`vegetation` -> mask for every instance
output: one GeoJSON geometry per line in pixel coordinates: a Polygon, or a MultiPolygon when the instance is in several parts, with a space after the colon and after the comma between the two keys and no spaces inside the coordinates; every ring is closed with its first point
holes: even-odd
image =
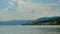
{"type": "Polygon", "coordinates": [[[57,18],[52,18],[51,20],[51,18],[48,20],[41,21],[37,20],[38,21],[33,21],[33,22],[29,24],[30,23],[23,24],[26,25],[60,25],[60,17],[55,17],[57,18]]]}

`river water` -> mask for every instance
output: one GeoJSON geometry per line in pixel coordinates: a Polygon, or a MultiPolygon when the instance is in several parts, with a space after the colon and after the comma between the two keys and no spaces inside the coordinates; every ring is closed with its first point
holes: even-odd
{"type": "Polygon", "coordinates": [[[37,25],[33,26],[30,26],[26,25],[28,26],[18,25],[1,25],[0,28],[0,34],[60,34],[60,26],[55,26],[51,25],[47,26],[49,25],[43,26],[35,26],[37,25]]]}

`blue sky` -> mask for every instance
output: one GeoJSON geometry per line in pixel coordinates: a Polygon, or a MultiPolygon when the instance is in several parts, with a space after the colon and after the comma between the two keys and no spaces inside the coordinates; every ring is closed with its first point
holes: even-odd
{"type": "Polygon", "coordinates": [[[43,17],[47,17],[56,16],[60,16],[60,0],[0,0],[0,19],[1,21],[10,20],[32,20],[43,17]]]}

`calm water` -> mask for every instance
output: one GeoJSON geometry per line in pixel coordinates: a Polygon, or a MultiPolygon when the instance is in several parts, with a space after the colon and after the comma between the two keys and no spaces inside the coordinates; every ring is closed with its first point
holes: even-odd
{"type": "Polygon", "coordinates": [[[4,26],[0,26],[0,34],[60,34],[60,26],[27,26],[15,25],[6,25],[4,26]]]}

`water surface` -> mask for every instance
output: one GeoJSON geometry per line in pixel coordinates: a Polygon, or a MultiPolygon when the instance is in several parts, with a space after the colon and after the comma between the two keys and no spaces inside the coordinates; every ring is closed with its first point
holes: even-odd
{"type": "Polygon", "coordinates": [[[27,26],[15,25],[6,25],[4,26],[0,26],[0,34],[60,34],[60,26],[27,26]]]}

